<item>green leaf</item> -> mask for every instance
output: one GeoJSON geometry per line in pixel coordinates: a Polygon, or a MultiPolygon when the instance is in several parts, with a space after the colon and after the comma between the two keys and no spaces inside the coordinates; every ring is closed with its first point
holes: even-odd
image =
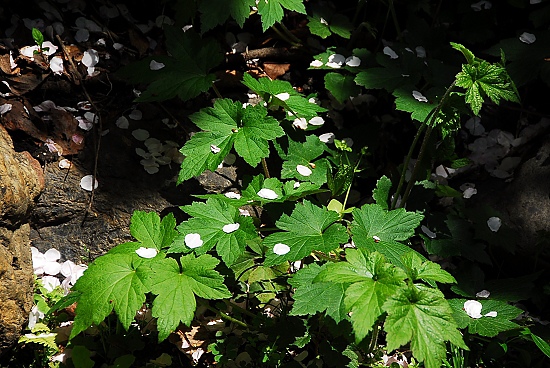
{"type": "Polygon", "coordinates": [[[216,78],[214,74],[209,73],[210,69],[218,65],[223,59],[223,55],[216,41],[208,39],[201,39],[197,33],[191,30],[185,32],[177,27],[165,26],[167,52],[171,56],[153,56],[133,63],[121,69],[118,73],[121,77],[132,83],[150,83],[147,89],[135,101],[161,101],[170,99],[177,96],[184,101],[195,97],[209,89],[216,78]],[[150,64],[153,60],[164,64],[164,67],[158,70],[151,70],[150,64]]]}
{"type": "Polygon", "coordinates": [[[384,210],[383,207],[377,204],[366,204],[359,209],[355,209],[352,213],[354,218],[351,229],[352,234],[352,238],[357,247],[366,249],[372,252],[377,251],[385,255],[388,260],[397,266],[404,267],[401,256],[412,250],[405,245],[397,242],[405,240],[414,235],[414,229],[419,226],[420,222],[423,218],[423,214],[408,212],[402,208],[390,211],[384,210]]]}
{"type": "Polygon", "coordinates": [[[283,8],[303,14],[307,14],[302,0],[272,0],[266,1],[264,0],[257,3],[258,11],[261,17],[262,26],[262,30],[265,32],[269,27],[273,26],[276,22],[280,22],[284,16],[283,8]]]}
{"type": "Polygon", "coordinates": [[[392,185],[391,180],[384,175],[376,182],[376,187],[373,191],[373,198],[377,205],[381,206],[382,209],[387,210],[390,208],[388,203],[389,197],[389,191],[392,185]]]}
{"type": "Polygon", "coordinates": [[[290,217],[284,213],[276,223],[276,226],[285,232],[278,232],[270,235],[264,239],[264,244],[268,249],[265,261],[265,265],[272,265],[279,264],[285,261],[294,261],[302,259],[308,255],[314,250],[325,252],[329,252],[348,240],[348,236],[345,227],[338,223],[339,215],[335,212],[314,205],[310,202],[306,200],[301,204],[297,203],[290,217]],[[279,254],[274,253],[274,247],[276,251],[282,246],[288,252],[279,254]]]}
{"type": "Polygon", "coordinates": [[[283,136],[284,132],[277,120],[267,115],[267,110],[262,105],[248,106],[244,110],[240,102],[227,99],[216,100],[213,107],[204,108],[189,117],[203,132],[196,133],[181,149],[182,154],[186,156],[181,165],[181,169],[178,178],[178,184],[200,174],[205,170],[215,170],[229,152],[233,146],[238,154],[251,166],[256,166],[261,160],[269,155],[268,141],[283,136]]]}
{"type": "Polygon", "coordinates": [[[388,298],[404,285],[405,273],[400,269],[385,261],[384,257],[378,251],[368,254],[365,250],[349,249],[346,254],[347,262],[332,263],[327,266],[325,272],[321,272],[315,280],[331,281],[337,283],[352,282],[345,292],[345,301],[346,310],[351,311],[351,319],[357,344],[364,339],[368,332],[372,330],[374,323],[384,311],[382,307],[388,298]]]}
{"type": "Polygon", "coordinates": [[[470,317],[464,310],[464,304],[468,299],[450,299],[449,303],[453,311],[453,315],[460,329],[461,328],[468,328],[469,333],[489,337],[493,337],[502,332],[520,327],[512,321],[523,311],[503,301],[491,300],[478,300],[483,306],[481,313],[482,317],[477,319],[470,317]],[[484,316],[486,314],[493,311],[497,311],[497,317],[484,316]]]}
{"type": "Polygon", "coordinates": [[[308,135],[305,142],[299,142],[288,139],[288,153],[284,158],[281,174],[281,178],[285,179],[290,178],[295,178],[302,181],[307,181],[321,185],[327,181],[327,171],[329,164],[326,159],[314,160],[324,153],[326,146],[316,135],[308,135]],[[299,165],[310,170],[309,175],[305,176],[298,172],[299,165]]]}
{"type": "Polygon", "coordinates": [[[237,208],[215,198],[209,198],[206,203],[194,202],[190,205],[182,207],[182,210],[193,217],[190,219],[181,223],[178,227],[180,234],[175,240],[169,251],[171,253],[188,252],[192,250],[185,241],[185,237],[190,234],[199,234],[203,244],[193,250],[198,254],[204,254],[215,246],[217,253],[221,256],[224,263],[229,266],[235,262],[244,252],[247,241],[259,237],[251,217],[241,216],[237,208]]]}
{"type": "Polygon", "coordinates": [[[386,67],[378,67],[370,68],[357,74],[354,81],[359,85],[369,89],[385,89],[391,92],[400,87],[408,85],[415,85],[418,80],[416,76],[403,73],[403,69],[398,65],[393,65],[386,67]]]}
{"type": "Polygon", "coordinates": [[[430,261],[426,261],[419,257],[417,253],[411,251],[402,256],[402,262],[405,267],[405,271],[410,279],[413,281],[419,280],[432,281],[443,283],[457,283],[453,276],[446,271],[442,270],[439,264],[430,261]]]}
{"type": "Polygon", "coordinates": [[[156,296],[153,303],[152,315],[158,318],[157,323],[159,334],[158,338],[161,342],[173,331],[177,328],[180,322],[190,327],[196,307],[195,295],[205,299],[221,299],[231,297],[231,293],[223,283],[223,278],[214,268],[220,262],[210,255],[202,255],[196,258],[192,253],[181,257],[178,263],[174,258],[166,258],[156,263],[150,280],[151,290],[156,296]]]}
{"type": "Polygon", "coordinates": [[[441,292],[437,289],[430,288],[422,285],[401,288],[388,299],[382,308],[388,313],[384,326],[386,333],[387,349],[391,351],[409,343],[414,357],[425,364],[426,368],[440,368],[442,359],[446,356],[446,341],[464,349],[468,350],[454,320],[451,308],[441,292]]]}
{"type": "Polygon", "coordinates": [[[468,63],[469,64],[474,64],[475,59],[476,59],[473,53],[464,46],[460,44],[451,42],[452,43],[450,43],[453,48],[461,52],[462,52],[468,63]]]}
{"type": "Polygon", "coordinates": [[[151,271],[147,266],[151,260],[141,258],[135,253],[106,254],[96,259],[78,280],[72,289],[81,293],[76,310],[76,315],[70,337],[72,338],[92,325],[101,323],[114,309],[123,327],[128,329],[134,318],[136,311],[145,303],[145,294],[150,291],[146,285],[151,271]]]}
{"type": "Polygon", "coordinates": [[[351,97],[357,96],[361,90],[359,86],[356,83],[353,75],[343,75],[339,73],[327,73],[324,78],[325,83],[325,87],[334,97],[340,104],[346,101],[351,97]]]}
{"type": "Polygon", "coordinates": [[[71,357],[74,367],[90,368],[94,367],[95,363],[91,358],[91,352],[85,346],[81,345],[74,345],[71,351],[71,357]]]}
{"type": "Polygon", "coordinates": [[[536,345],[546,356],[550,358],[550,344],[540,337],[530,332],[530,335],[533,341],[536,345]]]}
{"type": "Polygon", "coordinates": [[[231,17],[236,21],[238,25],[242,28],[246,19],[250,16],[251,7],[255,5],[255,0],[230,0],[224,1],[223,6],[220,6],[219,0],[202,0],[199,6],[199,10],[201,13],[201,26],[202,34],[218,25],[225,23],[228,18],[231,17]]]}
{"type": "Polygon", "coordinates": [[[164,217],[161,222],[159,215],[153,212],[134,211],[131,219],[130,230],[131,235],[139,241],[143,247],[160,249],[169,247],[177,234],[175,230],[176,221],[172,213],[164,217]]]}
{"type": "Polygon", "coordinates": [[[32,35],[33,39],[38,46],[41,47],[44,41],[44,38],[42,32],[36,28],[32,28],[32,35]]]}
{"type": "Polygon", "coordinates": [[[289,82],[278,80],[272,80],[267,77],[256,79],[246,72],[243,76],[243,84],[262,97],[265,101],[278,106],[282,106],[286,110],[291,113],[300,117],[309,118],[315,117],[318,113],[328,111],[306,98],[295,90],[289,82]],[[285,100],[280,99],[276,96],[286,92],[290,96],[285,100]]]}
{"type": "Polygon", "coordinates": [[[344,303],[344,294],[346,285],[342,283],[323,282],[311,283],[320,271],[326,268],[326,264],[322,267],[316,264],[312,264],[298,271],[289,282],[296,288],[293,298],[295,301],[292,306],[291,315],[304,315],[313,314],[326,311],[326,314],[334,319],[337,323],[346,318],[347,312],[344,303]]]}
{"type": "Polygon", "coordinates": [[[405,111],[411,113],[411,117],[417,121],[424,122],[429,114],[437,105],[434,95],[433,91],[427,91],[432,93],[426,93],[426,97],[411,87],[403,87],[395,90],[392,94],[396,97],[395,104],[397,110],[405,111]]]}
{"type": "Polygon", "coordinates": [[[329,4],[324,4],[324,6],[313,6],[312,16],[308,18],[308,27],[311,33],[325,39],[333,33],[349,40],[353,26],[347,17],[339,13],[335,13],[335,9],[329,6],[329,4]]]}

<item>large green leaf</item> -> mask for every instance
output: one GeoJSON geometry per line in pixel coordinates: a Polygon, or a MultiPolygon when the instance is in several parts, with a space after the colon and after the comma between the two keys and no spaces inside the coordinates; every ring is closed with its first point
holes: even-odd
{"type": "Polygon", "coordinates": [[[202,0],[199,6],[199,10],[201,13],[201,29],[203,33],[213,28],[218,25],[225,23],[228,18],[231,17],[236,21],[238,25],[242,28],[246,19],[250,16],[251,7],[255,5],[255,0],[224,0],[222,7],[219,0],[202,0]]]}
{"type": "Polygon", "coordinates": [[[285,179],[290,178],[295,178],[302,181],[307,181],[321,185],[327,181],[327,171],[329,164],[326,159],[314,160],[324,153],[326,145],[320,141],[316,135],[308,135],[305,142],[300,142],[294,141],[289,138],[288,154],[284,157],[285,161],[283,163],[281,174],[281,178],[285,179]],[[305,168],[310,171],[299,173],[300,167],[305,168]]]}
{"type": "Polygon", "coordinates": [[[382,308],[388,313],[384,326],[386,333],[387,349],[390,351],[410,343],[410,347],[415,358],[424,362],[426,368],[441,368],[442,360],[446,355],[446,341],[464,349],[468,349],[464,343],[455,321],[449,304],[439,290],[420,285],[413,285],[401,288],[388,299],[382,308]]]}
{"type": "Polygon", "coordinates": [[[325,252],[331,251],[348,240],[348,235],[344,226],[335,222],[339,220],[339,216],[335,211],[330,211],[325,208],[318,207],[306,200],[302,204],[298,203],[290,216],[283,214],[280,219],[276,222],[276,226],[283,231],[272,234],[265,238],[263,243],[268,249],[265,261],[265,265],[272,265],[279,264],[285,261],[294,261],[302,259],[308,255],[314,250],[325,252]]]}
{"type": "Polygon", "coordinates": [[[339,73],[327,73],[324,78],[325,83],[325,87],[334,97],[338,102],[342,103],[346,101],[351,97],[355,97],[360,93],[361,89],[356,83],[353,75],[343,75],[339,73]]]}
{"type": "Polygon", "coordinates": [[[215,170],[229,152],[233,146],[238,154],[250,165],[255,166],[264,158],[269,155],[268,141],[283,136],[284,132],[277,120],[267,115],[267,109],[260,105],[243,107],[240,102],[227,99],[216,100],[213,107],[204,108],[189,117],[203,131],[196,134],[185,144],[181,151],[186,157],[182,163],[178,179],[178,184],[200,174],[205,170],[215,170]]]}
{"type": "Polygon", "coordinates": [[[131,219],[130,230],[131,235],[139,241],[143,247],[160,249],[170,246],[177,233],[175,230],[176,220],[172,214],[167,215],[161,220],[158,214],[151,212],[135,211],[133,214],[131,219]]]}
{"type": "Polygon", "coordinates": [[[118,72],[120,76],[133,83],[150,83],[148,87],[136,100],[141,101],[163,101],[177,96],[184,101],[197,96],[202,92],[207,91],[216,77],[208,71],[223,61],[223,56],[217,42],[210,40],[204,40],[195,32],[191,30],[185,32],[179,28],[166,25],[165,30],[167,50],[170,56],[159,56],[149,57],[124,67],[118,72]],[[154,61],[165,65],[161,68],[153,71],[150,65],[154,61]]]}
{"type": "Polygon", "coordinates": [[[307,14],[302,0],[271,0],[267,1],[263,0],[257,3],[258,13],[261,15],[262,29],[264,32],[270,27],[276,23],[281,21],[284,15],[283,8],[303,14],[307,14]]]}
{"type": "Polygon", "coordinates": [[[150,284],[151,291],[157,295],[153,301],[152,315],[157,318],[157,327],[159,332],[158,341],[162,341],[182,323],[189,326],[194,317],[196,306],[195,295],[205,299],[219,299],[231,297],[231,293],[223,283],[223,277],[214,269],[218,262],[215,258],[209,255],[203,255],[196,257],[192,254],[180,257],[181,268],[174,258],[166,258],[154,264],[154,271],[151,277],[150,284]]]}
{"type": "MultiPolygon", "coordinates": [[[[209,198],[206,203],[198,202],[194,202],[190,205],[182,207],[182,210],[194,217],[181,223],[178,227],[180,234],[175,240],[169,251],[170,253],[188,252],[194,249],[195,253],[200,254],[204,254],[215,246],[217,253],[221,256],[223,261],[228,265],[232,264],[243,254],[246,247],[246,242],[257,237],[257,232],[251,217],[243,216],[239,214],[238,208],[232,206],[215,198],[209,198]],[[185,241],[186,237],[191,234],[198,234],[203,244],[195,248],[190,248],[190,243],[185,241]]],[[[191,244],[192,247],[197,245],[191,244]]]]}

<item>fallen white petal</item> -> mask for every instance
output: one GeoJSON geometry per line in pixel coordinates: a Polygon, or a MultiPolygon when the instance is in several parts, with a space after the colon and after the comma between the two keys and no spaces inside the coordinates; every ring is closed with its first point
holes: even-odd
{"type": "Polygon", "coordinates": [[[45,41],[42,45],[42,52],[47,56],[49,56],[53,54],[57,51],[58,47],[53,44],[53,43],[49,41],[45,41]]]}
{"type": "Polygon", "coordinates": [[[277,243],[273,248],[273,252],[278,255],[284,255],[288,253],[290,251],[290,247],[288,245],[281,243],[277,243]]]}
{"type": "Polygon", "coordinates": [[[520,41],[527,44],[531,44],[535,42],[536,41],[536,37],[534,34],[526,32],[525,32],[521,34],[519,38],[520,41]]]}
{"type": "Polygon", "coordinates": [[[497,317],[498,314],[497,311],[492,311],[487,313],[483,316],[488,317],[497,317]]]}
{"type": "Polygon", "coordinates": [[[383,48],[383,53],[388,56],[392,59],[397,59],[398,57],[397,53],[389,47],[387,46],[383,48]]]}
{"type": "Polygon", "coordinates": [[[44,253],[44,256],[47,261],[53,262],[59,260],[61,256],[60,252],[56,249],[54,248],[50,248],[49,250],[44,253]]]}
{"type": "Polygon", "coordinates": [[[335,136],[335,134],[330,132],[329,133],[325,133],[320,135],[319,138],[320,141],[326,143],[333,143],[335,136]]]}
{"type": "Polygon", "coordinates": [[[55,75],[60,75],[62,74],[64,70],[63,59],[59,56],[55,56],[51,59],[50,64],[50,68],[55,75]]]}
{"type": "Polygon", "coordinates": [[[310,63],[311,68],[312,67],[321,67],[323,66],[323,62],[319,60],[315,60],[310,63]]]}
{"type": "Polygon", "coordinates": [[[423,94],[418,91],[413,91],[412,94],[415,99],[420,102],[428,102],[428,100],[423,94]]]}
{"type": "Polygon", "coordinates": [[[69,169],[71,166],[71,162],[67,159],[61,159],[63,160],[59,161],[58,165],[60,169],[69,169]]]}
{"type": "Polygon", "coordinates": [[[132,134],[134,137],[136,139],[140,141],[144,141],[148,139],[149,137],[149,132],[143,129],[137,129],[133,131],[132,134]]]}
{"type": "Polygon", "coordinates": [[[224,196],[231,199],[240,199],[241,197],[242,196],[238,193],[230,191],[231,192],[228,192],[224,193],[224,196]]]}
{"type": "Polygon", "coordinates": [[[159,70],[165,67],[165,64],[161,62],[158,62],[152,59],[149,65],[150,70],[155,71],[159,70]]]}
{"type": "Polygon", "coordinates": [[[141,247],[135,250],[135,251],[138,255],[139,256],[143,258],[147,258],[148,259],[153,258],[158,254],[158,250],[155,248],[151,248],[141,247]]]}
{"type": "Polygon", "coordinates": [[[311,125],[316,126],[320,126],[324,124],[324,119],[322,117],[318,117],[318,116],[313,118],[307,122],[311,125]]]}
{"type": "Polygon", "coordinates": [[[463,198],[468,199],[472,197],[473,195],[477,194],[477,189],[473,188],[467,188],[463,193],[463,198]]]}
{"type": "Polygon", "coordinates": [[[197,248],[203,245],[203,241],[200,237],[200,234],[196,233],[190,233],[185,236],[184,241],[187,247],[192,248],[192,249],[197,248]]]}
{"type": "Polygon", "coordinates": [[[355,56],[351,56],[347,58],[346,57],[345,63],[347,66],[352,67],[356,67],[360,66],[361,62],[361,59],[355,56]]]}
{"type": "Polygon", "coordinates": [[[502,222],[500,218],[498,217],[491,217],[487,220],[487,224],[491,231],[496,232],[499,230],[502,224],[502,222]]]}
{"type": "Polygon", "coordinates": [[[312,174],[312,170],[308,167],[303,165],[297,165],[296,167],[296,171],[301,175],[306,176],[306,177],[311,175],[312,174]]]}
{"type": "Polygon", "coordinates": [[[134,120],[141,120],[143,116],[143,115],[142,111],[135,109],[127,116],[131,119],[134,120]]]}
{"type": "Polygon", "coordinates": [[[296,182],[293,184],[293,188],[296,189],[298,189],[300,187],[301,183],[300,182],[296,182]]]}
{"type": "Polygon", "coordinates": [[[426,56],[426,52],[425,48],[421,46],[417,46],[415,49],[417,56],[417,57],[421,58],[425,58],[426,56]]]}
{"type": "Polygon", "coordinates": [[[489,291],[484,289],[485,290],[479,291],[481,292],[476,293],[476,297],[481,298],[488,298],[490,296],[490,292],[489,291]]]}
{"type": "Polygon", "coordinates": [[[128,129],[129,125],[129,122],[127,118],[123,116],[120,116],[116,121],[116,126],[120,128],[121,129],[128,129]]]}
{"type": "Polygon", "coordinates": [[[88,41],[90,35],[88,30],[83,28],[79,29],[78,29],[74,37],[76,42],[84,42],[88,41]]]}
{"type": "Polygon", "coordinates": [[[227,224],[223,226],[222,230],[226,233],[228,234],[233,232],[239,229],[240,225],[239,223],[234,223],[230,224],[227,224]]]}
{"type": "Polygon", "coordinates": [[[294,120],[292,124],[295,128],[298,128],[304,130],[307,128],[307,120],[304,118],[298,118],[294,120]]]}
{"type": "Polygon", "coordinates": [[[2,115],[8,112],[12,109],[12,104],[5,103],[5,104],[0,105],[0,115],[2,115]]]}
{"type": "Polygon", "coordinates": [[[290,94],[285,92],[277,94],[276,93],[275,97],[283,101],[285,101],[289,99],[290,98],[290,94]]]}
{"type": "Polygon", "coordinates": [[[214,145],[210,145],[211,152],[215,154],[219,153],[221,150],[218,146],[214,145]]]}
{"type": "Polygon", "coordinates": [[[260,189],[257,193],[258,196],[263,198],[273,200],[278,198],[278,197],[277,193],[272,190],[267,188],[260,189]]]}
{"type": "Polygon", "coordinates": [[[421,229],[425,235],[426,234],[429,238],[433,239],[436,238],[436,233],[432,231],[427,227],[424,224],[423,226],[422,224],[421,229]]]}
{"type": "Polygon", "coordinates": [[[93,49],[88,49],[88,50],[84,52],[83,57],[81,62],[87,67],[92,67],[96,65],[98,63],[99,59],[99,52],[93,49]]]}
{"type": "Polygon", "coordinates": [[[482,308],[482,304],[480,302],[473,300],[469,300],[464,303],[463,309],[465,310],[465,311],[471,318],[478,319],[482,317],[481,312],[482,308]]]}
{"type": "Polygon", "coordinates": [[[329,55],[328,61],[326,65],[333,68],[341,68],[344,64],[346,60],[346,59],[343,55],[339,54],[334,54],[330,56],[329,55]]]}
{"type": "Polygon", "coordinates": [[[95,189],[98,187],[98,183],[97,179],[94,180],[92,175],[86,175],[81,179],[80,184],[81,188],[87,191],[92,191],[92,184],[93,180],[95,181],[93,185],[93,189],[95,189]]]}

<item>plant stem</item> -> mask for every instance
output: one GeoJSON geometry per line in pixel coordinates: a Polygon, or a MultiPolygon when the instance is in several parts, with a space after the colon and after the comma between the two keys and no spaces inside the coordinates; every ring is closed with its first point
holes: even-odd
{"type": "Polygon", "coordinates": [[[377,340],[380,328],[380,323],[378,322],[376,323],[375,323],[372,334],[367,353],[369,354],[373,352],[376,346],[377,342],[377,340]]]}
{"type": "Polygon", "coordinates": [[[207,303],[203,301],[198,300],[199,303],[206,308],[211,311],[217,314],[223,319],[229,321],[238,325],[245,328],[249,329],[252,327],[250,326],[244,322],[232,317],[225,313],[217,309],[212,307],[207,303]]]}
{"type": "Polygon", "coordinates": [[[396,32],[397,32],[397,38],[399,42],[402,42],[402,37],[401,32],[398,21],[395,9],[393,0],[389,0],[389,7],[396,32]]]}
{"type": "Polygon", "coordinates": [[[221,99],[222,97],[223,99],[223,97],[217,88],[215,84],[216,83],[212,83],[212,88],[217,97],[221,99]]]}
{"type": "MultiPolygon", "coordinates": [[[[291,39],[288,35],[283,32],[280,31],[276,26],[277,25],[273,25],[271,28],[280,38],[288,43],[292,46],[296,47],[300,47],[302,45],[299,43],[297,43],[291,39]]],[[[286,29],[286,27],[282,26],[285,27],[282,29],[286,29]]],[[[291,38],[296,38],[292,35],[293,37],[291,38]]],[[[289,32],[288,29],[287,32],[289,32]]]]}
{"type": "Polygon", "coordinates": [[[266,178],[270,178],[270,175],[266,160],[264,159],[266,158],[262,158],[261,161],[262,166],[264,173],[264,174],[266,178]]]}

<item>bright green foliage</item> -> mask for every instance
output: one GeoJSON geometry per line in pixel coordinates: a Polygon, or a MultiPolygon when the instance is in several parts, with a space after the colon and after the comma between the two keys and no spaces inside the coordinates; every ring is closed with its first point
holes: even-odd
{"type": "Polygon", "coordinates": [[[134,318],[136,311],[145,303],[145,295],[149,290],[146,284],[151,270],[147,267],[140,267],[145,263],[149,263],[135,253],[108,254],[96,259],[79,279],[73,288],[73,290],[81,293],[76,310],[76,316],[74,320],[74,326],[71,332],[71,338],[85,330],[93,324],[99,324],[114,310],[124,328],[128,329],[134,318]]]}
{"type": "Polygon", "coordinates": [[[148,248],[155,248],[159,250],[170,246],[177,234],[177,233],[174,229],[176,226],[176,220],[172,214],[167,215],[161,220],[159,215],[153,212],[135,211],[132,216],[131,220],[130,229],[131,235],[141,243],[140,246],[148,248]]]}
{"type": "Polygon", "coordinates": [[[306,200],[301,204],[297,203],[290,217],[284,213],[276,223],[277,228],[285,231],[272,234],[265,238],[263,243],[268,249],[265,261],[265,265],[272,265],[279,264],[285,261],[294,261],[299,260],[307,256],[314,250],[325,252],[329,252],[348,240],[348,236],[345,227],[335,222],[339,220],[339,216],[335,211],[330,211],[325,208],[318,207],[306,200]],[[288,253],[279,255],[274,253],[273,249],[276,244],[284,244],[291,248],[288,253]]]}
{"type": "Polygon", "coordinates": [[[402,256],[402,261],[408,278],[413,281],[421,280],[428,281],[434,281],[442,283],[456,283],[456,279],[446,271],[442,270],[439,264],[432,262],[423,260],[417,253],[411,251],[402,256]]]}
{"type": "Polygon", "coordinates": [[[368,70],[360,72],[355,78],[355,83],[368,89],[385,89],[392,91],[402,86],[415,84],[417,78],[414,76],[403,74],[403,70],[397,65],[384,68],[382,67],[369,68],[368,70]]]}
{"type": "Polygon", "coordinates": [[[283,8],[303,14],[307,14],[302,0],[271,0],[267,1],[263,0],[258,2],[257,6],[259,15],[261,16],[262,28],[264,32],[270,27],[276,23],[281,21],[283,17],[283,8]]]}
{"type": "Polygon", "coordinates": [[[33,39],[38,46],[41,47],[44,41],[44,37],[41,31],[36,28],[32,28],[32,35],[33,39]]]}
{"type": "Polygon", "coordinates": [[[50,328],[46,325],[42,323],[36,323],[32,329],[30,334],[24,334],[19,337],[18,342],[21,343],[33,343],[41,345],[47,348],[51,349],[51,351],[57,352],[59,349],[56,342],[55,342],[57,334],[50,331],[50,328]]]}
{"type": "Polygon", "coordinates": [[[361,88],[355,83],[353,75],[343,75],[339,73],[327,73],[324,78],[325,82],[325,86],[327,90],[331,92],[331,93],[338,102],[342,103],[346,101],[351,97],[357,96],[360,92],[361,88]]]}
{"type": "Polygon", "coordinates": [[[185,101],[197,96],[202,92],[207,91],[216,77],[208,72],[224,59],[218,44],[212,40],[202,40],[198,34],[191,30],[184,32],[176,27],[167,26],[165,30],[167,50],[170,56],[161,55],[147,58],[124,67],[118,72],[120,76],[133,83],[150,83],[148,88],[135,101],[162,101],[177,97],[185,101]],[[165,64],[160,70],[151,70],[150,63],[153,61],[165,64]]]}
{"type": "Polygon", "coordinates": [[[357,247],[366,249],[370,251],[377,251],[385,255],[387,259],[397,266],[404,267],[400,257],[412,249],[397,241],[408,240],[414,233],[414,229],[419,226],[420,222],[423,218],[423,214],[408,212],[402,208],[390,211],[384,210],[383,207],[377,204],[367,204],[358,209],[353,210],[352,238],[357,247]]]}
{"type": "Polygon", "coordinates": [[[352,283],[345,291],[345,301],[346,310],[351,312],[351,319],[357,343],[360,342],[372,330],[374,323],[383,312],[383,305],[389,297],[395,294],[398,289],[404,285],[405,273],[400,269],[387,262],[381,254],[376,252],[370,253],[363,249],[359,250],[351,249],[346,252],[347,261],[329,264],[324,271],[317,276],[316,281],[331,281],[337,283],[352,283]]]}
{"type": "Polygon", "coordinates": [[[223,278],[214,268],[220,262],[210,255],[202,255],[196,258],[192,253],[181,257],[178,262],[172,258],[167,258],[155,263],[152,276],[149,282],[152,292],[157,295],[153,304],[152,315],[158,318],[157,323],[159,334],[159,342],[163,340],[182,323],[189,326],[193,318],[196,307],[195,295],[205,299],[215,299],[230,298],[231,294],[223,283],[223,278]]]}
{"type": "Polygon", "coordinates": [[[223,3],[218,0],[202,0],[199,6],[199,10],[201,13],[201,28],[203,33],[213,28],[218,25],[225,23],[230,16],[237,22],[240,28],[244,25],[245,20],[249,18],[251,7],[255,5],[255,0],[224,0],[223,3]]]}
{"type": "Polygon", "coordinates": [[[255,166],[264,158],[269,155],[269,148],[268,141],[284,135],[284,131],[279,125],[278,121],[267,115],[267,110],[262,105],[248,106],[243,110],[241,102],[235,102],[229,99],[222,99],[215,102],[213,107],[205,108],[189,117],[203,131],[196,134],[185,144],[181,151],[186,157],[182,163],[178,179],[178,184],[200,174],[205,170],[215,170],[232,148],[250,165],[255,166]]]}
{"type": "Polygon", "coordinates": [[[484,96],[489,97],[494,103],[499,104],[501,100],[516,102],[520,102],[517,90],[503,65],[497,64],[492,64],[486,61],[475,58],[472,53],[459,44],[451,43],[454,48],[462,52],[466,58],[469,64],[463,64],[461,72],[456,75],[456,85],[466,89],[465,99],[470,106],[475,115],[478,115],[483,102],[484,96]]]}
{"type": "Polygon", "coordinates": [[[427,101],[419,100],[413,96],[413,92],[418,92],[414,88],[408,87],[403,87],[395,90],[392,94],[396,97],[395,104],[397,110],[405,111],[411,113],[411,117],[417,121],[424,122],[431,111],[436,107],[438,102],[435,98],[434,91],[430,91],[423,96],[427,98],[427,101]]]}
{"type": "Polygon", "coordinates": [[[281,173],[281,178],[295,178],[303,181],[307,181],[321,185],[327,181],[327,170],[329,165],[327,159],[321,159],[313,161],[325,152],[326,145],[320,141],[318,137],[314,135],[308,135],[305,142],[298,142],[294,141],[289,138],[288,143],[288,154],[285,156],[281,173]],[[311,174],[308,176],[301,175],[297,170],[298,165],[305,166],[311,170],[311,174]]]}
{"type": "Polygon", "coordinates": [[[326,311],[326,314],[331,317],[338,323],[347,317],[347,310],[344,304],[344,293],[348,283],[324,282],[320,282],[312,283],[318,274],[327,268],[327,263],[321,267],[317,264],[311,264],[297,272],[288,282],[297,290],[293,295],[295,301],[292,307],[291,315],[302,315],[313,314],[326,311]]]}
{"type": "Polygon", "coordinates": [[[388,199],[389,201],[389,192],[392,184],[390,179],[384,175],[376,182],[376,187],[373,191],[373,199],[375,200],[376,204],[380,206],[384,211],[389,209],[388,199]]]}
{"type": "Polygon", "coordinates": [[[388,299],[382,308],[388,313],[384,326],[386,333],[387,349],[391,351],[409,343],[416,359],[424,362],[426,368],[440,368],[442,359],[446,356],[446,341],[464,349],[468,349],[465,344],[454,320],[451,308],[440,291],[423,285],[404,286],[388,299]]]}
{"type": "Polygon", "coordinates": [[[246,73],[243,76],[243,84],[259,95],[263,100],[275,106],[281,106],[291,113],[299,117],[310,118],[317,116],[318,113],[327,111],[315,103],[310,101],[294,89],[290,83],[286,81],[276,80],[272,80],[267,77],[256,79],[246,73]],[[276,96],[283,93],[286,93],[290,96],[285,101],[280,99],[276,96]]]}
{"type": "Polygon", "coordinates": [[[511,322],[523,311],[503,301],[493,300],[478,300],[483,306],[481,313],[484,316],[476,319],[469,316],[463,309],[466,299],[450,299],[449,303],[453,311],[453,315],[460,329],[461,328],[468,328],[469,333],[489,337],[493,337],[502,332],[514,329],[519,327],[517,323],[511,322]],[[485,316],[488,312],[497,311],[497,317],[485,316]]]}
{"type": "Polygon", "coordinates": [[[195,253],[200,254],[204,254],[215,246],[217,253],[221,256],[223,261],[228,265],[233,264],[244,252],[246,245],[246,241],[257,237],[258,235],[251,217],[241,216],[237,208],[215,198],[209,198],[206,203],[198,202],[194,202],[190,205],[182,207],[182,210],[193,217],[181,223],[178,227],[180,234],[169,249],[169,253],[177,253],[182,252],[186,253],[192,250],[185,243],[184,239],[186,235],[194,233],[199,234],[201,239],[204,243],[199,247],[194,249],[195,253]],[[238,229],[230,232],[224,232],[224,226],[238,223],[238,229]]]}

